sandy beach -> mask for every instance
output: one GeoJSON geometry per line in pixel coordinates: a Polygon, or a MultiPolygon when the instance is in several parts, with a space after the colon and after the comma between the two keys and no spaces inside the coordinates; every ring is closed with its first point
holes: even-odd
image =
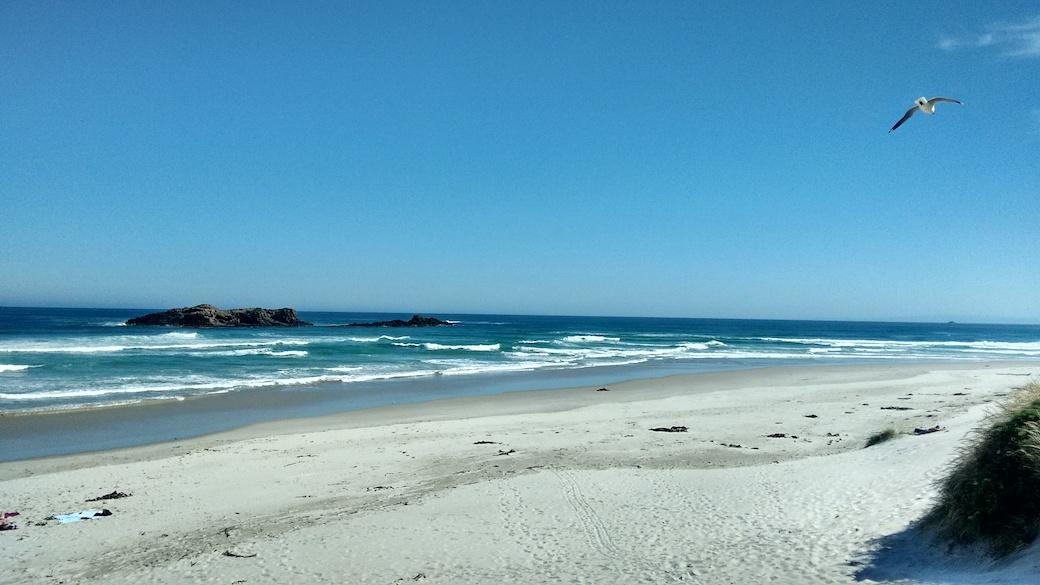
{"type": "Polygon", "coordinates": [[[931,505],[934,481],[995,400],[1040,375],[1040,363],[988,363],[770,368],[750,371],[688,375],[610,385],[607,390],[579,388],[454,399],[261,424],[175,443],[0,464],[0,499],[5,510],[17,510],[19,529],[0,534],[0,583],[553,583],[848,583],[852,582],[1025,583],[1040,565],[1037,546],[994,566],[969,556],[946,557],[908,527],[931,505]],[[111,516],[62,525],[45,517],[90,508],[109,508],[111,516]],[[896,439],[864,449],[867,437],[889,427],[900,433],[896,439]],[[114,491],[130,493],[131,497],[87,504],[84,500],[114,491]],[[938,426],[945,430],[916,437],[914,428],[938,426]],[[657,432],[650,428],[684,426],[687,432],[657,432]]]}

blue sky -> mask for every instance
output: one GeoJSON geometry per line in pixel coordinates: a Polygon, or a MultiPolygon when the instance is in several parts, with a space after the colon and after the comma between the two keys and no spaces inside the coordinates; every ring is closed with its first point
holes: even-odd
{"type": "Polygon", "coordinates": [[[341,3],[97,3],[4,2],[0,9],[0,305],[163,307],[191,304],[294,306],[304,309],[675,316],[1040,322],[1040,3],[945,3],[908,11],[906,3],[729,2],[341,3]],[[963,100],[932,117],[916,116],[892,135],[886,131],[918,96],[949,95],[963,100]]]}

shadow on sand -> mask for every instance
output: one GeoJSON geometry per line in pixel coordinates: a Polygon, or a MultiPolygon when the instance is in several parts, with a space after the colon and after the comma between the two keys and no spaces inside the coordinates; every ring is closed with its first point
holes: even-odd
{"type": "Polygon", "coordinates": [[[1006,584],[1031,583],[1040,567],[1040,548],[1036,545],[996,562],[977,549],[957,548],[953,549],[935,540],[934,535],[915,524],[901,532],[883,537],[873,541],[873,552],[851,562],[859,567],[854,574],[857,581],[861,581],[955,585],[1006,584]]]}

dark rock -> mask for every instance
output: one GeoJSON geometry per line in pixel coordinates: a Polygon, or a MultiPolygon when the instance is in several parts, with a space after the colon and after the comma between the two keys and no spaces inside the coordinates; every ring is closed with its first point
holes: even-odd
{"type": "Polygon", "coordinates": [[[150,314],[127,320],[126,325],[168,326],[185,327],[275,327],[306,326],[312,324],[299,320],[296,310],[289,308],[274,309],[254,308],[246,308],[223,310],[208,304],[203,304],[192,307],[178,308],[150,314]]]}
{"type": "Polygon", "coordinates": [[[365,323],[352,323],[345,326],[350,327],[419,327],[442,326],[449,326],[454,324],[435,318],[415,314],[407,321],[398,319],[365,323]]]}
{"type": "Polygon", "coordinates": [[[785,433],[774,433],[766,435],[767,438],[786,438],[789,436],[785,433]]]}
{"type": "Polygon", "coordinates": [[[884,406],[879,408],[882,410],[896,410],[900,411],[913,410],[911,407],[889,406],[884,406]]]}

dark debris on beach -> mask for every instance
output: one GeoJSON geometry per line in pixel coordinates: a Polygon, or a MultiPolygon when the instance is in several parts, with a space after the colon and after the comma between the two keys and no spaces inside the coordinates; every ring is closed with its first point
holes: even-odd
{"type": "Polygon", "coordinates": [[[117,491],[112,491],[112,492],[93,498],[86,499],[85,502],[92,502],[124,498],[129,497],[133,494],[117,491]]]}

